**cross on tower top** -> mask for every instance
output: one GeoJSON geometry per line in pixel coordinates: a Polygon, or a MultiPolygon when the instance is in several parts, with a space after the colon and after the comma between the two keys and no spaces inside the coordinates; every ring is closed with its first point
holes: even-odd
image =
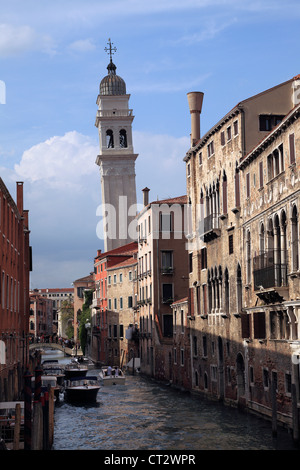
{"type": "Polygon", "coordinates": [[[113,43],[112,43],[110,38],[107,40],[110,42],[106,43],[109,45],[109,48],[105,47],[105,52],[110,55],[110,61],[112,61],[112,55],[117,51],[116,47],[112,47],[113,43]]]}

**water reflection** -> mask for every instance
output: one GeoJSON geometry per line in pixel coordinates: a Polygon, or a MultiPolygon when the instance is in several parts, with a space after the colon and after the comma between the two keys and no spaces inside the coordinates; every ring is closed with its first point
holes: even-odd
{"type": "MultiPolygon", "coordinates": [[[[272,438],[270,422],[214,402],[207,401],[156,383],[150,380],[137,376],[126,376],[126,386],[102,387],[99,391],[96,404],[91,406],[77,406],[64,402],[56,406],[55,413],[54,450],[115,450],[249,450],[290,449],[294,448],[291,436],[285,430],[280,430],[277,439],[272,438]]],[[[98,370],[90,370],[91,375],[98,374],[98,370]]]]}

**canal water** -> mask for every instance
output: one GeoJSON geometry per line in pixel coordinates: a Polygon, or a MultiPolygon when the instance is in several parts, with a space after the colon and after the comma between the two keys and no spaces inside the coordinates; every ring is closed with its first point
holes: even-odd
{"type": "MultiPolygon", "coordinates": [[[[182,392],[138,376],[126,376],[126,386],[102,387],[98,393],[96,404],[82,406],[70,404],[62,400],[55,408],[53,450],[117,450],[121,451],[158,450],[194,451],[201,450],[294,450],[291,434],[280,428],[276,439],[272,437],[271,423],[257,417],[217,403],[201,399],[186,392],[182,392]]],[[[42,359],[56,358],[61,362],[70,362],[58,353],[50,351],[42,359]]],[[[99,370],[90,370],[89,375],[99,374],[99,370]]]]}

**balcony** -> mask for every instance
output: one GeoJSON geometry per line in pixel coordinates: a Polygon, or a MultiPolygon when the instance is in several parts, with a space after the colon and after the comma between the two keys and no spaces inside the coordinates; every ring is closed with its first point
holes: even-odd
{"type": "Polygon", "coordinates": [[[219,220],[219,214],[213,213],[204,218],[204,219],[200,221],[199,228],[200,235],[204,242],[208,242],[220,236],[221,232],[219,220]]]}
{"type": "Polygon", "coordinates": [[[174,273],[174,268],[170,266],[166,266],[161,268],[161,274],[164,275],[173,275],[174,273]]]}
{"type": "Polygon", "coordinates": [[[274,303],[283,300],[284,295],[288,292],[286,252],[282,250],[269,250],[271,251],[266,251],[253,258],[253,268],[254,290],[259,298],[263,300],[267,303],[274,303]]]}

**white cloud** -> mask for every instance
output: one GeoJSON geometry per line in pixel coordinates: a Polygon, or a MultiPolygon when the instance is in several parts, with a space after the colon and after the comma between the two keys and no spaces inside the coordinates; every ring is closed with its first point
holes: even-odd
{"type": "Polygon", "coordinates": [[[14,26],[10,24],[0,24],[0,57],[7,57],[22,54],[28,51],[37,50],[49,54],[55,54],[55,48],[54,43],[49,35],[39,34],[31,27],[27,25],[19,26],[14,26]]]}
{"type": "MultiPolygon", "coordinates": [[[[1,172],[5,180],[9,178],[10,187],[14,188],[15,180],[24,181],[24,207],[29,210],[30,241],[33,248],[33,271],[31,275],[31,287],[52,287],[67,286],[77,278],[87,275],[93,268],[93,260],[98,248],[103,249],[103,241],[97,237],[96,229],[101,219],[96,214],[97,207],[101,202],[101,185],[99,169],[95,163],[96,157],[99,152],[98,144],[90,137],[73,131],[61,136],[54,136],[30,148],[23,153],[20,163],[16,165],[14,171],[1,172]]],[[[150,199],[153,200],[182,195],[186,192],[184,156],[189,147],[189,138],[183,137],[178,138],[167,135],[155,135],[143,132],[133,132],[134,151],[139,154],[136,164],[137,199],[142,202],[142,189],[147,185],[150,189],[150,199]]]]}
{"type": "Polygon", "coordinates": [[[69,49],[76,52],[87,52],[92,51],[96,49],[96,46],[93,41],[89,38],[88,39],[78,40],[73,42],[69,45],[69,49]]]}
{"type": "Polygon", "coordinates": [[[64,190],[78,188],[84,175],[89,175],[95,173],[95,162],[98,151],[98,145],[89,137],[83,135],[75,131],[71,131],[62,136],[55,136],[30,148],[24,152],[20,163],[15,165],[15,170],[18,177],[33,182],[41,181],[48,186],[54,188],[59,188],[64,190]]]}

